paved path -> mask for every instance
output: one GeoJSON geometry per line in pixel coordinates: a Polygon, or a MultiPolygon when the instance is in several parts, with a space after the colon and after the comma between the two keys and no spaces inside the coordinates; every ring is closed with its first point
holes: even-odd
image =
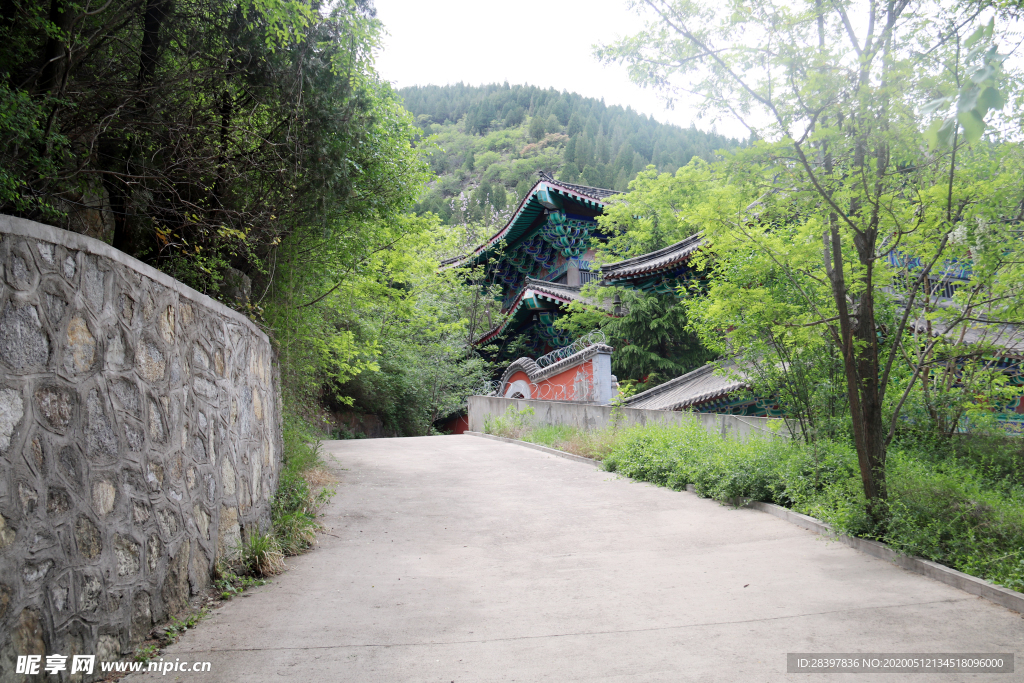
{"type": "Polygon", "coordinates": [[[327,451],[342,482],[325,520],[331,531],[316,551],[290,561],[290,571],[245,598],[235,598],[166,652],[165,658],[212,661],[212,674],[168,674],[165,680],[228,681],[414,681],[474,683],[489,681],[871,681],[1023,681],[1024,661],[1010,675],[846,675],[786,674],[786,652],[1014,652],[1024,660],[1024,620],[1019,614],[834,543],[759,511],[731,509],[698,497],[625,480],[587,465],[521,447],[469,436],[327,442],[327,451]]]}

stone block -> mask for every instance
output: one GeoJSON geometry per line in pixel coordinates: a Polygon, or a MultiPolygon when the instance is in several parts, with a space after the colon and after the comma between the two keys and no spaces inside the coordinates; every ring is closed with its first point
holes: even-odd
{"type": "Polygon", "coordinates": [[[40,320],[37,308],[30,304],[20,306],[9,302],[0,316],[0,360],[15,370],[23,370],[42,367],[47,364],[50,352],[50,342],[40,320]]]}
{"type": "Polygon", "coordinates": [[[156,571],[160,560],[162,545],[160,538],[155,534],[151,534],[147,540],[146,550],[147,564],[151,573],[156,571]]]}
{"type": "Polygon", "coordinates": [[[0,550],[12,545],[16,538],[16,532],[7,526],[6,520],[2,514],[0,514],[0,550]]]}
{"type": "Polygon", "coordinates": [[[132,602],[131,621],[130,639],[132,643],[136,643],[140,642],[146,638],[153,623],[150,595],[144,591],[139,591],[134,594],[132,602]]]}
{"type": "Polygon", "coordinates": [[[77,520],[74,529],[74,534],[79,554],[88,559],[94,559],[99,557],[102,552],[102,539],[99,531],[97,527],[88,517],[80,516],[77,520]]]}
{"type": "Polygon", "coordinates": [[[62,264],[62,274],[69,282],[72,281],[75,276],[77,267],[74,256],[68,255],[64,260],[62,264]]]}
{"type": "Polygon", "coordinates": [[[106,410],[103,398],[97,389],[91,389],[86,400],[87,419],[85,431],[86,451],[89,458],[94,461],[111,460],[117,457],[119,446],[118,440],[106,410]]]}
{"type": "Polygon", "coordinates": [[[162,465],[158,462],[150,461],[148,465],[147,480],[151,492],[158,492],[162,489],[164,478],[164,471],[162,465]]]}
{"type": "Polygon", "coordinates": [[[10,447],[12,437],[16,428],[24,415],[24,403],[20,393],[12,389],[0,389],[0,453],[5,453],[10,447]]]}
{"type": "Polygon", "coordinates": [[[47,651],[43,628],[43,619],[41,613],[37,609],[26,607],[20,613],[17,624],[11,635],[15,653],[19,655],[46,655],[47,651]]]}
{"type": "Polygon", "coordinates": [[[100,669],[99,662],[115,661],[121,658],[121,644],[120,639],[116,636],[108,634],[103,634],[98,637],[96,649],[96,670],[100,669]]]}
{"type": "Polygon", "coordinates": [[[69,494],[62,488],[49,488],[47,495],[47,513],[52,516],[58,517],[66,513],[71,509],[72,504],[69,494]]]}
{"type": "Polygon", "coordinates": [[[145,441],[144,433],[141,429],[137,429],[129,423],[125,422],[123,426],[124,430],[125,442],[129,450],[133,452],[142,452],[145,441]]]}
{"type": "Polygon", "coordinates": [[[125,364],[126,356],[126,349],[121,332],[116,328],[108,333],[104,361],[106,369],[119,369],[125,364]]]}
{"type": "Polygon", "coordinates": [[[135,524],[142,524],[150,518],[150,509],[147,501],[133,500],[132,503],[132,518],[135,524]]]}
{"type": "Polygon", "coordinates": [[[156,511],[158,525],[166,538],[171,539],[177,535],[180,528],[178,514],[173,510],[165,508],[161,508],[156,511]]]}
{"type": "Polygon", "coordinates": [[[164,443],[167,435],[160,407],[155,400],[149,399],[148,421],[149,433],[150,439],[156,443],[164,443]]]}
{"type": "Polygon", "coordinates": [[[201,538],[208,540],[209,538],[209,516],[203,508],[197,504],[193,506],[193,517],[195,521],[197,529],[201,538]]]}
{"type": "Polygon", "coordinates": [[[92,368],[96,358],[96,341],[84,317],[80,315],[74,315],[67,326],[64,366],[69,373],[84,373],[92,368]]]}
{"type": "Polygon", "coordinates": [[[216,385],[204,378],[196,376],[193,381],[193,386],[196,393],[201,396],[208,399],[214,399],[217,395],[216,385]]]}
{"type": "Polygon", "coordinates": [[[173,306],[167,306],[161,312],[158,319],[158,327],[163,338],[169,344],[173,343],[175,339],[175,312],[173,306]]]}
{"type": "Polygon", "coordinates": [[[133,576],[139,572],[141,567],[141,546],[129,537],[117,533],[114,543],[114,552],[117,564],[118,576],[122,577],[133,576]]]}
{"type": "Polygon", "coordinates": [[[32,461],[35,465],[37,473],[42,473],[44,470],[44,455],[42,441],[38,435],[34,435],[29,443],[29,451],[31,454],[32,461]]]}
{"type": "Polygon", "coordinates": [[[24,583],[29,585],[30,591],[32,587],[31,584],[35,584],[41,582],[47,576],[54,565],[53,560],[45,560],[40,562],[30,562],[25,564],[22,568],[22,575],[24,583]]]}
{"type": "Polygon", "coordinates": [[[27,518],[34,514],[38,506],[38,494],[33,485],[24,482],[18,482],[17,488],[23,516],[27,518]]]}
{"type": "Polygon", "coordinates": [[[74,489],[80,489],[84,484],[84,468],[80,461],[79,455],[74,446],[65,446],[60,450],[57,460],[57,466],[58,470],[72,487],[74,489]]]}
{"type": "Polygon", "coordinates": [[[8,284],[15,289],[25,291],[31,290],[35,287],[37,280],[37,276],[31,255],[21,249],[14,248],[10,253],[9,266],[6,271],[7,279],[8,284]]]}
{"type": "Polygon", "coordinates": [[[222,489],[224,497],[231,497],[235,495],[236,491],[236,478],[235,471],[231,463],[229,458],[225,455],[221,467],[221,473],[222,489]]]}
{"type": "Polygon", "coordinates": [[[263,403],[259,391],[253,391],[253,407],[254,415],[257,421],[262,422],[263,420],[263,403]]]}
{"type": "Polygon", "coordinates": [[[65,312],[67,309],[67,303],[64,298],[59,295],[47,292],[44,296],[44,311],[48,320],[53,328],[59,327],[64,317],[65,312]]]}
{"type": "Polygon", "coordinates": [[[118,299],[121,316],[125,323],[130,327],[134,321],[134,318],[136,305],[135,301],[130,294],[124,293],[120,294],[118,299]]]}
{"type": "Polygon", "coordinates": [[[222,559],[233,557],[237,553],[237,548],[241,542],[241,531],[238,519],[238,511],[236,507],[222,506],[220,516],[218,531],[218,557],[222,559]]]}
{"type": "Polygon", "coordinates": [[[192,543],[190,580],[192,593],[196,594],[206,588],[210,583],[210,564],[209,559],[202,547],[199,543],[192,543]]]}
{"type": "Polygon", "coordinates": [[[51,583],[48,589],[51,607],[58,615],[66,615],[72,609],[70,588],[68,584],[68,575],[66,574],[51,583]]]}
{"type": "Polygon", "coordinates": [[[83,271],[82,288],[85,298],[92,310],[97,313],[102,311],[104,303],[104,286],[105,274],[99,267],[95,258],[90,257],[86,257],[83,271]]]}
{"type": "Polygon", "coordinates": [[[58,386],[42,386],[36,390],[34,397],[38,413],[43,419],[45,426],[60,434],[64,434],[71,424],[74,417],[77,400],[76,394],[72,390],[58,386]]]}
{"type": "Polygon", "coordinates": [[[148,340],[144,340],[139,345],[136,355],[136,368],[139,374],[145,381],[152,383],[163,381],[165,375],[167,363],[164,354],[157,345],[148,340]]]}
{"type": "Polygon", "coordinates": [[[110,514],[114,509],[117,497],[117,490],[114,484],[108,480],[100,480],[93,483],[92,490],[93,507],[97,514],[104,517],[110,514]]]}
{"type": "Polygon", "coordinates": [[[5,584],[0,583],[0,622],[6,617],[11,605],[12,597],[12,589],[5,584]]]}
{"type": "Polygon", "coordinates": [[[203,348],[197,343],[193,343],[193,367],[204,370],[209,370],[211,365],[209,356],[203,348]]]}
{"type": "Polygon", "coordinates": [[[46,264],[53,265],[55,264],[55,254],[54,245],[42,242],[37,242],[36,245],[37,250],[40,256],[46,264]]]}
{"type": "Polygon", "coordinates": [[[179,548],[176,554],[168,561],[167,571],[161,592],[165,607],[171,613],[180,613],[188,604],[189,590],[188,573],[190,542],[184,541],[179,548]]]}
{"type": "Polygon", "coordinates": [[[125,411],[137,418],[141,418],[142,403],[139,390],[135,382],[127,379],[114,379],[110,384],[113,393],[125,411]]]}

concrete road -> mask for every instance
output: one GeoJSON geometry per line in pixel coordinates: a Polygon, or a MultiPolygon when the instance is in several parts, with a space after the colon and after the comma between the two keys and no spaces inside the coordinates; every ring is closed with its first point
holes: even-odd
{"type": "Polygon", "coordinates": [[[327,442],[327,452],[342,483],[324,519],[331,531],[313,553],[289,560],[290,570],[270,583],[224,605],[164,654],[166,660],[211,661],[211,674],[166,674],[165,681],[407,681],[475,683],[485,681],[917,681],[1024,681],[1024,661],[1013,674],[786,674],[786,652],[866,652],[921,653],[1014,652],[1024,660],[1024,622],[1022,615],[834,543],[757,510],[734,510],[705,499],[623,479],[590,466],[521,447],[469,436],[327,442]]]}

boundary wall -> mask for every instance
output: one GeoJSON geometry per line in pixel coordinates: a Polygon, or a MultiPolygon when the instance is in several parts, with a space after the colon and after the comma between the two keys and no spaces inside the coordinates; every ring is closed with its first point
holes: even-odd
{"type": "Polygon", "coordinates": [[[216,562],[232,554],[245,532],[270,528],[270,500],[276,488],[282,449],[279,388],[269,338],[245,316],[95,239],[22,219],[0,215],[0,682],[24,679],[14,671],[17,655],[95,654],[99,660],[118,659],[149,634],[154,623],[185,609],[191,596],[207,588],[216,562]]]}
{"type": "Polygon", "coordinates": [[[712,432],[744,439],[757,435],[790,437],[786,421],[780,418],[751,417],[706,413],[636,409],[579,403],[538,400],[514,399],[486,396],[472,396],[468,399],[469,431],[484,433],[485,419],[503,416],[510,407],[518,411],[532,406],[535,415],[528,419],[533,426],[564,425],[584,429],[594,430],[613,425],[622,427],[652,423],[678,424],[684,420],[696,419],[712,432]]]}

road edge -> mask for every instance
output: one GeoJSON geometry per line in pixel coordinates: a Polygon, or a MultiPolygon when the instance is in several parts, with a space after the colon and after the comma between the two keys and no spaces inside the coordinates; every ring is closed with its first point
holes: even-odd
{"type": "MultiPolygon", "coordinates": [[[[878,541],[838,534],[827,524],[814,518],[774,504],[746,499],[735,499],[724,503],[756,510],[769,514],[795,525],[844,544],[858,551],[893,563],[905,569],[979,597],[1018,613],[1024,614],[1024,594],[989,582],[923,558],[903,554],[878,541]]],[[[499,441],[528,448],[600,468],[602,462],[538,444],[466,430],[465,435],[499,441]]],[[[694,485],[687,485],[686,491],[696,494],[694,485]]]]}

